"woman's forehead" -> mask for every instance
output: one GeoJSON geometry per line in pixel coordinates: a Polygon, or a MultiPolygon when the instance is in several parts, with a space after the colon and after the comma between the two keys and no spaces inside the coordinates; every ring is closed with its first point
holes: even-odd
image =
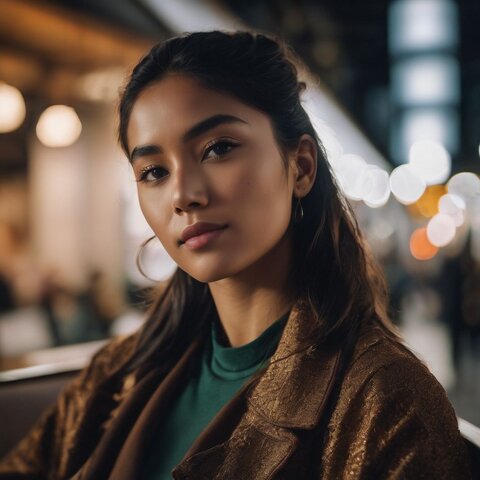
{"type": "Polygon", "coordinates": [[[184,133],[194,125],[210,117],[220,115],[237,117],[245,124],[261,128],[269,125],[269,119],[264,113],[242,102],[232,95],[204,87],[197,81],[188,77],[177,75],[170,75],[159,81],[149,86],[140,93],[133,106],[129,121],[128,132],[129,144],[135,136],[136,141],[154,131],[158,132],[166,129],[170,132],[184,133]]]}
{"type": "Polygon", "coordinates": [[[154,102],[157,109],[160,105],[165,109],[172,107],[175,108],[185,108],[189,110],[196,108],[214,108],[220,104],[230,108],[247,109],[252,109],[234,96],[223,91],[207,87],[203,85],[197,80],[188,76],[177,74],[169,74],[161,80],[146,87],[139,95],[134,104],[134,108],[139,103],[147,103],[154,102]]]}

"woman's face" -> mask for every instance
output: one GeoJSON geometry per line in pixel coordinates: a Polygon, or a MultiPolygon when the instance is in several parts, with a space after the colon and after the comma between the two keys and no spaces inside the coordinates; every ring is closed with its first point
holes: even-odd
{"type": "Polygon", "coordinates": [[[145,218],[164,247],[179,267],[201,282],[211,282],[240,274],[271,252],[288,237],[287,230],[290,221],[295,169],[290,163],[287,173],[267,115],[226,94],[205,88],[193,79],[179,75],[169,75],[160,81],[144,89],[135,102],[129,120],[127,135],[130,157],[137,182],[140,205],[145,218]],[[200,222],[214,223],[217,230],[195,236],[184,243],[181,239],[184,229],[200,222]]]}

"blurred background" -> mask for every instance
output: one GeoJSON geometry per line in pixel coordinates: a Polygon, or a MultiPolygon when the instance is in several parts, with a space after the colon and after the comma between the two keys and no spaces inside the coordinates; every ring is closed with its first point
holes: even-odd
{"type": "MultiPolygon", "coordinates": [[[[415,354],[424,359],[445,388],[459,415],[480,426],[480,66],[480,2],[473,0],[404,0],[388,1],[278,0],[263,1],[243,0],[61,0],[0,0],[0,381],[43,372],[42,366],[70,369],[80,368],[108,337],[133,331],[142,323],[145,306],[143,292],[154,283],[139,274],[135,259],[141,243],[152,235],[138,208],[134,179],[116,141],[116,100],[127,73],[152,44],[184,31],[247,28],[278,34],[294,47],[309,68],[301,74],[311,82],[303,102],[323,142],[339,184],[352,203],[372,249],[386,271],[391,297],[391,314],[415,354]]],[[[140,261],[147,275],[155,281],[167,278],[175,267],[160,246],[154,243],[144,249],[140,261]]]]}

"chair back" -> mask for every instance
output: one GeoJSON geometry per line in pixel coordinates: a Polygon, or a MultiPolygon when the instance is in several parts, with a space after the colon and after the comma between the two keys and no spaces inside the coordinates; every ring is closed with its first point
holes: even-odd
{"type": "Polygon", "coordinates": [[[21,378],[9,381],[0,381],[0,409],[2,421],[0,440],[0,459],[10,450],[25,436],[44,410],[54,403],[62,389],[78,374],[78,371],[62,372],[28,378],[21,378]]]}

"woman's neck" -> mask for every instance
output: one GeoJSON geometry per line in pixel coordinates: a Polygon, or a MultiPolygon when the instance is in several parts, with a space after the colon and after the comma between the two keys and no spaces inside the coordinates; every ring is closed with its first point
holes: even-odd
{"type": "Polygon", "coordinates": [[[247,344],[255,339],[290,308],[293,302],[292,291],[288,283],[291,246],[288,238],[286,236],[272,251],[246,270],[235,276],[209,283],[209,287],[227,340],[231,346],[238,347],[247,344]]]}

